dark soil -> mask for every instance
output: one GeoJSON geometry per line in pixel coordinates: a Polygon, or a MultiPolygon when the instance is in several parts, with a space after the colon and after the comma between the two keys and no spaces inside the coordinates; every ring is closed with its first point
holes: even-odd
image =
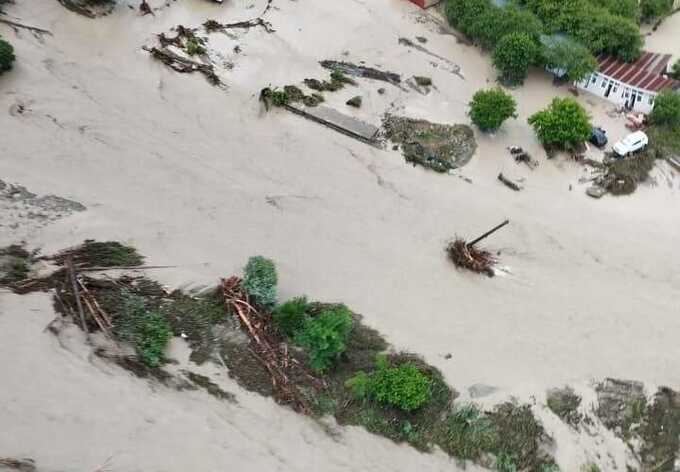
{"type": "Polygon", "coordinates": [[[438,172],[445,172],[463,166],[472,158],[477,146],[473,131],[468,125],[450,125],[433,123],[423,120],[387,115],[383,121],[384,137],[401,146],[406,161],[432,169],[438,172]]]}
{"type": "Polygon", "coordinates": [[[576,428],[583,419],[582,414],[577,412],[582,400],[569,386],[563,388],[550,390],[547,395],[547,405],[551,411],[572,427],[576,428]]]}

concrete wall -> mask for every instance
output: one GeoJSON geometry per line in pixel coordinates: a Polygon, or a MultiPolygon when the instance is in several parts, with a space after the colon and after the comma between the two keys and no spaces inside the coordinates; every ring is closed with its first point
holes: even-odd
{"type": "Polygon", "coordinates": [[[601,97],[619,106],[632,106],[632,110],[637,112],[648,113],[653,109],[653,100],[657,93],[634,88],[599,73],[594,73],[583,81],[575,84],[580,89],[601,97]]]}

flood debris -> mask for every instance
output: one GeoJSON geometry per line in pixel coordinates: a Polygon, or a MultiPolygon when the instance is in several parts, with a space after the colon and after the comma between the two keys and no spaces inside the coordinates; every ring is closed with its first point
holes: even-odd
{"type": "Polygon", "coordinates": [[[641,382],[608,378],[596,386],[598,405],[595,412],[597,416],[607,428],[613,431],[625,440],[631,436],[633,426],[641,422],[647,403],[644,390],[644,386],[641,382]]]}
{"type": "Polygon", "coordinates": [[[469,126],[460,124],[452,125],[433,123],[425,120],[386,115],[383,120],[383,136],[401,147],[405,160],[416,165],[421,165],[441,173],[464,166],[472,157],[477,146],[473,131],[469,126]]]}
{"type": "Polygon", "coordinates": [[[330,60],[319,61],[321,66],[332,71],[339,71],[346,75],[365,78],[387,82],[393,85],[397,86],[401,83],[401,79],[400,75],[392,72],[382,71],[378,69],[354,64],[349,62],[330,60]]]}
{"type": "Polygon", "coordinates": [[[204,75],[209,82],[213,85],[223,85],[222,81],[216,73],[213,65],[195,61],[191,59],[181,56],[167,48],[163,47],[148,47],[144,46],[143,49],[148,52],[156,59],[162,62],[174,70],[181,73],[186,73],[199,72],[204,75]]]}
{"type": "Polygon", "coordinates": [[[116,5],[115,0],[58,0],[64,7],[73,12],[89,18],[95,18],[107,15],[112,12],[116,5]]]}
{"type": "Polygon", "coordinates": [[[513,181],[504,176],[502,172],[498,174],[497,179],[501,182],[506,186],[514,191],[518,191],[522,190],[522,187],[513,181]]]}
{"type": "Polygon", "coordinates": [[[23,472],[36,472],[37,470],[34,459],[28,458],[20,458],[0,457],[0,470],[13,470],[23,472]]]}
{"type": "Polygon", "coordinates": [[[458,237],[452,242],[447,245],[446,250],[450,260],[458,267],[464,268],[475,272],[487,274],[490,278],[494,276],[493,266],[497,263],[497,259],[488,251],[476,248],[475,245],[510,223],[507,219],[501,223],[470,242],[465,241],[463,238],[458,237]]]}
{"type": "Polygon", "coordinates": [[[0,18],[0,23],[5,24],[13,28],[15,32],[19,29],[24,29],[29,31],[33,33],[36,37],[40,38],[44,34],[52,36],[51,31],[41,28],[20,23],[3,18],[0,18]]]}
{"type": "Polygon", "coordinates": [[[549,390],[547,394],[547,404],[548,408],[567,424],[575,428],[577,428],[580,423],[583,419],[583,415],[579,411],[582,399],[571,387],[567,386],[566,387],[553,389],[549,390]]]}
{"type": "Polygon", "coordinates": [[[657,158],[656,151],[652,149],[648,149],[624,158],[618,158],[607,156],[604,161],[605,171],[601,178],[597,179],[595,183],[605,188],[613,195],[627,195],[633,193],[637,188],[639,184],[647,180],[657,158]]]}
{"type": "MultiPolygon", "coordinates": [[[[257,17],[247,20],[229,23],[221,23],[213,19],[207,20],[203,25],[207,32],[223,32],[229,29],[248,29],[252,27],[261,27],[268,33],[273,33],[275,30],[270,23],[263,18],[269,11],[272,8],[273,0],[268,0],[262,12],[257,17]]],[[[218,3],[222,3],[222,0],[212,0],[218,3]]]]}
{"type": "Polygon", "coordinates": [[[521,147],[517,146],[510,146],[508,150],[516,163],[523,163],[527,165],[532,171],[539,165],[538,161],[534,160],[528,152],[521,147]]]}
{"type": "Polygon", "coordinates": [[[310,406],[306,398],[294,381],[295,377],[304,376],[321,389],[324,385],[323,381],[314,377],[302,364],[290,355],[287,345],[280,342],[275,333],[269,318],[255,308],[248,295],[241,285],[241,281],[238,277],[234,276],[221,281],[221,288],[225,303],[230,312],[237,316],[250,338],[250,342],[253,353],[266,369],[271,377],[271,383],[276,397],[279,402],[290,405],[295,411],[307,414],[311,413],[310,406]]]}
{"type": "Polygon", "coordinates": [[[0,286],[10,286],[27,278],[30,272],[30,268],[34,258],[35,254],[29,252],[21,245],[14,244],[0,249],[0,286]]]}

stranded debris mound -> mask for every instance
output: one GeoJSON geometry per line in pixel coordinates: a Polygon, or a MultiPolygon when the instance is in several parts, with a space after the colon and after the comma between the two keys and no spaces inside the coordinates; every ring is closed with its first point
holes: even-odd
{"type": "Polygon", "coordinates": [[[468,245],[466,241],[461,238],[458,238],[447,246],[446,251],[450,259],[456,266],[480,273],[484,273],[491,277],[494,275],[493,267],[496,263],[496,259],[490,252],[468,245]]]}
{"type": "Polygon", "coordinates": [[[473,156],[477,146],[473,131],[469,126],[460,124],[452,125],[433,123],[425,120],[386,115],[383,121],[383,134],[385,138],[402,147],[402,152],[407,162],[426,167],[439,172],[444,172],[464,166],[473,156]]]}

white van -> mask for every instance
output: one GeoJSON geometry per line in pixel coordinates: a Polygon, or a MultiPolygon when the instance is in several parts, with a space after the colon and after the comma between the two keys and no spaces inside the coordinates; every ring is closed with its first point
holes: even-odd
{"type": "Polygon", "coordinates": [[[613,147],[615,154],[621,157],[624,157],[635,152],[642,150],[648,145],[648,137],[643,131],[636,131],[615,144],[613,147]]]}

